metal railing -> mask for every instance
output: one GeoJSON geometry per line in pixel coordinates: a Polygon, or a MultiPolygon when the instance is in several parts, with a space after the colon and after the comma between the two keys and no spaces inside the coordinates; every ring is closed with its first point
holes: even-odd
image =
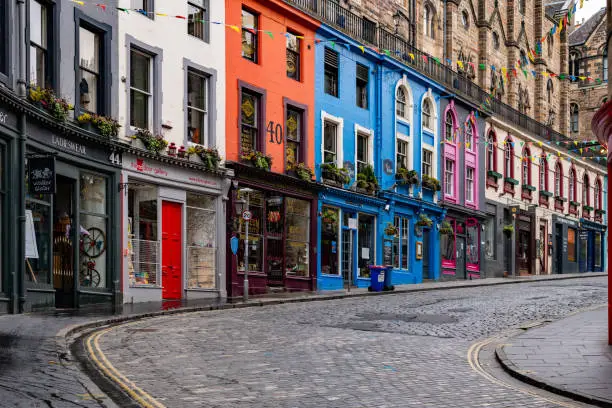
{"type": "Polygon", "coordinates": [[[154,286],[158,287],[161,285],[160,268],[160,245],[159,241],[153,241],[133,239],[128,241],[128,250],[130,257],[130,263],[128,266],[128,271],[131,286],[154,286]]]}
{"type": "Polygon", "coordinates": [[[524,114],[495,98],[464,75],[453,70],[442,61],[414,47],[414,36],[408,40],[381,27],[376,28],[372,35],[368,21],[346,9],[332,0],[283,0],[288,4],[292,5],[337,28],[355,39],[372,45],[381,50],[388,50],[391,57],[401,61],[410,67],[417,70],[436,82],[444,86],[450,91],[473,102],[478,105],[484,110],[501,118],[525,130],[546,140],[556,141],[569,140],[567,136],[524,114]]]}
{"type": "Polygon", "coordinates": [[[217,253],[217,249],[213,247],[188,246],[187,251],[188,281],[187,286],[190,289],[217,289],[216,267],[217,253]]]}

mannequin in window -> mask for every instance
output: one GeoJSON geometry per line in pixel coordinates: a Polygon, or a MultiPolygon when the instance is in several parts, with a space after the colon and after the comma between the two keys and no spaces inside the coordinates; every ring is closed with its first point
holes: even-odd
{"type": "Polygon", "coordinates": [[[80,97],[80,101],[81,107],[87,110],[88,106],[91,102],[89,92],[89,85],[86,79],[82,78],[79,85],[80,97]]]}

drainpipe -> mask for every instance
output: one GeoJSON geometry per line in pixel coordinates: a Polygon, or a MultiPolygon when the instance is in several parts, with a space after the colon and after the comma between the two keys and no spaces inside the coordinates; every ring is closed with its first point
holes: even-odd
{"type": "Polygon", "coordinates": [[[447,16],[447,0],[444,0],[443,7],[443,61],[446,61],[448,57],[446,49],[447,45],[447,40],[446,36],[447,30],[447,26],[446,22],[447,16]]]}
{"type": "MultiPolygon", "coordinates": [[[[376,151],[379,157],[378,158],[381,165],[375,166],[376,170],[376,175],[381,181],[381,186],[382,184],[382,123],[382,110],[383,70],[383,66],[384,58],[379,56],[379,65],[377,70],[376,89],[376,125],[377,129],[376,144],[376,151]]],[[[374,161],[377,158],[373,157],[374,161]]]]}
{"type": "MultiPolygon", "coordinates": [[[[13,298],[13,313],[19,313],[23,312],[25,300],[24,280],[25,258],[25,248],[23,244],[25,241],[25,185],[24,181],[25,169],[26,131],[26,116],[23,112],[20,117],[19,132],[18,142],[13,150],[15,151],[14,161],[17,172],[15,179],[15,183],[17,195],[15,202],[16,206],[17,230],[17,242],[22,244],[16,246],[15,268],[13,268],[13,286],[12,294],[13,298]]],[[[25,33],[26,19],[25,0],[17,0],[18,13],[19,39],[18,45],[19,65],[19,69],[17,85],[17,93],[19,97],[26,98],[26,74],[25,33]]]]}
{"type": "Polygon", "coordinates": [[[18,31],[19,35],[18,42],[18,56],[19,60],[18,67],[17,93],[19,97],[26,98],[26,62],[25,45],[26,41],[25,36],[26,19],[25,0],[17,0],[18,24],[18,31]]]}

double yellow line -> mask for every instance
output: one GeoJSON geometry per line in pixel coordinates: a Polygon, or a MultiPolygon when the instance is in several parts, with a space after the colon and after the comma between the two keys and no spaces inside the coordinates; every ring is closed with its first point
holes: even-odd
{"type": "Polygon", "coordinates": [[[89,355],[96,365],[99,370],[128,394],[143,407],[148,408],[167,408],[157,401],[143,390],[136,385],[117,370],[106,357],[99,347],[99,339],[114,328],[111,327],[95,333],[89,336],[86,341],[86,347],[89,355]]]}

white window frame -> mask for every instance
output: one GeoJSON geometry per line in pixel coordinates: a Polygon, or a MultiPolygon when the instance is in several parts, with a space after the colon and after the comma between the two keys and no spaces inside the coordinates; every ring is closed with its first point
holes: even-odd
{"type": "Polygon", "coordinates": [[[433,96],[431,88],[429,88],[422,98],[421,103],[421,130],[426,130],[434,134],[434,141],[437,137],[438,131],[438,111],[437,106],[435,102],[435,98],[433,96]],[[426,99],[429,99],[430,104],[431,108],[430,117],[430,123],[434,125],[432,128],[424,126],[422,121],[423,111],[423,107],[426,99]]]}
{"type": "MultiPolygon", "coordinates": [[[[204,74],[194,68],[188,67],[186,75],[193,74],[204,79],[205,84],[204,95],[206,99],[205,110],[189,105],[188,82],[185,91],[186,95],[185,108],[187,111],[187,119],[189,110],[191,109],[204,115],[204,125],[203,134],[201,138],[203,142],[198,145],[202,146],[211,147],[211,142],[209,139],[209,135],[210,119],[209,108],[211,100],[210,95],[210,76],[204,74]]],[[[194,146],[197,144],[188,140],[188,146],[194,146]]],[[[186,81],[189,81],[188,76],[186,81]]],[[[190,125],[187,122],[187,127],[190,125]]]]}
{"type": "Polygon", "coordinates": [[[421,178],[423,175],[423,163],[425,163],[424,159],[425,155],[424,152],[426,151],[430,153],[431,153],[431,163],[429,163],[430,167],[430,174],[427,175],[434,178],[437,178],[435,173],[434,175],[434,171],[436,168],[436,160],[435,147],[431,145],[423,143],[423,146],[421,150],[421,178]]]}
{"type": "Polygon", "coordinates": [[[475,183],[474,185],[475,168],[473,167],[468,167],[470,166],[466,167],[466,190],[465,192],[466,196],[465,198],[466,202],[470,203],[474,203],[474,191],[475,183]],[[469,172],[470,169],[472,172],[472,176],[471,180],[468,176],[469,172]],[[471,194],[468,195],[468,191],[470,187],[471,185],[471,194]]]}
{"type": "MultiPolygon", "coordinates": [[[[339,259],[337,270],[335,274],[329,274],[321,272],[321,275],[328,276],[336,276],[334,277],[342,276],[342,227],[343,213],[342,208],[329,204],[323,203],[321,208],[326,207],[338,210],[338,221],[339,219],[337,238],[337,245],[336,249],[338,256],[338,261],[339,259]]],[[[321,268],[320,257],[319,259],[319,268],[321,268]]],[[[316,238],[320,240],[320,230],[319,233],[319,237],[316,238]]]]}
{"type": "MultiPolygon", "coordinates": [[[[422,98],[421,103],[421,109],[425,100],[429,99],[431,110],[431,120],[433,124],[433,129],[421,127],[421,150],[419,153],[420,160],[423,161],[423,149],[427,149],[433,153],[432,158],[432,172],[431,176],[437,179],[438,163],[439,152],[438,133],[439,128],[438,121],[438,109],[433,96],[431,88],[429,88],[422,98]],[[434,143],[433,145],[423,142],[423,131],[424,129],[433,134],[433,139],[434,143]]],[[[422,168],[418,170],[421,172],[422,168]]]]}
{"type": "MultiPolygon", "coordinates": [[[[357,222],[359,226],[360,216],[369,216],[373,217],[373,236],[374,248],[370,248],[370,257],[373,261],[372,265],[377,265],[377,260],[376,251],[377,245],[378,223],[379,219],[377,215],[363,212],[357,212],[357,222]]],[[[357,245],[357,249],[359,252],[361,248],[359,240],[359,234],[358,229],[355,232],[355,238],[357,245]]],[[[361,274],[361,270],[357,266],[357,278],[365,278],[361,274]]],[[[359,260],[360,256],[358,251],[357,256],[357,260],[359,260]]]]}
{"type": "MultiPolygon", "coordinates": [[[[343,167],[343,134],[344,122],[343,118],[333,116],[322,110],[321,115],[321,134],[323,139],[324,135],[324,126],[326,121],[328,121],[336,124],[337,128],[336,141],[336,166],[339,168],[343,167]]],[[[323,163],[324,153],[324,144],[321,138],[321,163],[323,163]]]]}
{"type": "Polygon", "coordinates": [[[407,145],[406,150],[406,168],[410,170],[410,159],[409,155],[410,147],[410,142],[404,137],[398,137],[400,138],[396,138],[395,147],[396,152],[395,157],[395,167],[396,171],[397,171],[399,164],[398,157],[399,151],[398,146],[399,142],[405,143],[407,145]]]}
{"type": "Polygon", "coordinates": [[[406,272],[410,272],[410,255],[411,245],[410,247],[411,226],[410,217],[400,214],[395,214],[394,218],[393,223],[397,228],[398,232],[397,236],[398,244],[398,265],[397,269],[406,272]],[[405,265],[402,265],[401,259],[402,260],[401,256],[403,255],[401,250],[402,246],[402,240],[404,237],[402,233],[402,227],[404,222],[408,223],[407,224],[406,235],[406,247],[408,252],[405,265]],[[396,219],[398,222],[397,226],[395,223],[396,219]]]}
{"type": "MultiPolygon", "coordinates": [[[[149,80],[150,88],[148,92],[133,87],[131,77],[129,79],[129,93],[133,90],[148,96],[148,109],[147,128],[153,132],[155,132],[154,125],[154,106],[155,90],[154,73],[155,67],[154,60],[156,56],[141,50],[133,46],[130,49],[130,60],[133,52],[140,54],[148,58],[149,62],[149,80]]],[[[128,94],[128,103],[130,115],[130,123],[132,120],[132,113],[131,96],[128,94]]],[[[135,131],[137,127],[130,124],[131,130],[135,131]]]]}
{"type": "Polygon", "coordinates": [[[456,161],[448,158],[445,158],[444,163],[444,196],[447,197],[454,198],[455,188],[454,181],[454,173],[456,170],[456,161]],[[449,193],[448,184],[446,178],[447,169],[446,166],[447,162],[451,162],[453,163],[453,167],[451,173],[451,190],[449,193]]]}
{"type": "Polygon", "coordinates": [[[367,136],[367,155],[368,155],[366,164],[371,165],[374,169],[373,149],[374,129],[369,129],[355,123],[354,129],[355,151],[354,164],[355,162],[355,173],[357,173],[357,158],[358,136],[359,134],[367,136]]]}
{"type": "Polygon", "coordinates": [[[412,90],[405,74],[397,83],[395,89],[395,99],[394,97],[395,105],[395,112],[396,119],[404,123],[408,124],[412,124],[413,121],[414,107],[413,97],[412,90]],[[401,116],[397,115],[397,92],[400,87],[405,91],[406,100],[405,105],[405,116],[401,116]]]}

